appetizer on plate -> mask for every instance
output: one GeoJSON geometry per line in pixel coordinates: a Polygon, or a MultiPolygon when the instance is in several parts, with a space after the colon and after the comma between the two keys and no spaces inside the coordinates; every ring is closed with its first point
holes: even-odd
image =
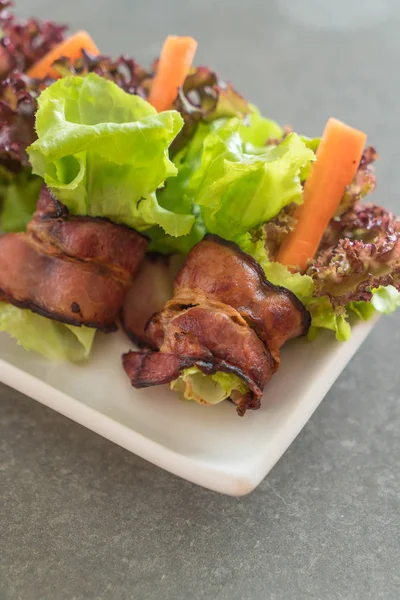
{"type": "Polygon", "coordinates": [[[192,66],[197,44],[191,37],[167,37],[158,60],[146,71],[134,59],[104,57],[86,31],[66,37],[65,27],[32,19],[18,23],[9,11],[10,2],[0,1],[0,130],[1,229],[0,246],[0,330],[14,336],[21,345],[52,360],[88,360],[96,329],[112,333],[119,325],[138,347],[122,356],[123,368],[135,387],[168,384],[184,398],[208,405],[231,399],[239,415],[259,407],[264,388],[279,367],[281,347],[292,338],[305,336],[311,343],[320,329],[330,329],[342,343],[351,336],[351,318],[368,319],[376,312],[389,313],[400,304],[400,221],[385,209],[363,200],[377,186],[372,164],[378,156],[362,132],[330,117],[320,139],[305,137],[262,116],[257,108],[208,68],[192,66]]]}

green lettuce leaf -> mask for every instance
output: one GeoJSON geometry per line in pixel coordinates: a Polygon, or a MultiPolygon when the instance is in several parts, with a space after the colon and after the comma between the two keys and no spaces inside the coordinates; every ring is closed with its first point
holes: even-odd
{"type": "Polygon", "coordinates": [[[1,204],[0,229],[4,232],[16,232],[25,230],[27,225],[33,214],[43,181],[40,177],[34,176],[30,173],[30,169],[23,169],[19,173],[14,174],[4,168],[0,168],[0,192],[1,204]]]}
{"type": "Polygon", "coordinates": [[[75,214],[107,217],[114,221],[142,230],[158,224],[171,236],[187,235],[194,222],[194,215],[166,209],[158,203],[155,191],[169,178],[176,175],[177,169],[168,156],[169,146],[183,125],[183,120],[177,111],[158,112],[147,102],[138,96],[126,93],[115,84],[91,72],[87,77],[67,77],[59,80],[42,92],[38,100],[39,108],[36,117],[36,128],[38,139],[27,149],[34,173],[41,176],[59,199],[75,214]]]}
{"type": "Polygon", "coordinates": [[[373,291],[373,295],[371,301],[372,306],[377,312],[385,314],[389,314],[395,311],[400,305],[400,294],[394,286],[389,285],[385,287],[381,286],[373,291]]]}
{"type": "Polygon", "coordinates": [[[348,311],[355,313],[359,319],[366,321],[372,318],[376,314],[376,310],[371,302],[363,301],[354,301],[349,303],[346,307],[348,311]]]}
{"type": "Polygon", "coordinates": [[[161,206],[168,210],[187,212],[191,211],[193,204],[195,191],[191,182],[195,173],[201,168],[202,157],[204,142],[209,135],[213,132],[215,128],[227,120],[220,120],[209,123],[199,123],[193,138],[188,144],[174,156],[173,163],[177,173],[177,176],[168,180],[163,188],[156,193],[161,206]]]}
{"type": "Polygon", "coordinates": [[[308,336],[309,340],[313,340],[317,335],[319,329],[327,329],[333,331],[337,340],[344,342],[351,338],[351,326],[348,320],[348,314],[345,308],[334,310],[328,296],[318,298],[314,298],[309,301],[306,306],[311,315],[311,325],[308,336]]]}
{"type": "Polygon", "coordinates": [[[0,302],[0,331],[4,331],[16,339],[19,344],[27,350],[33,350],[54,361],[67,361],[78,362],[86,360],[89,356],[96,330],[91,328],[66,325],[34,313],[27,309],[18,308],[5,302],[0,302]]]}
{"type": "Polygon", "coordinates": [[[209,134],[204,138],[200,167],[196,169],[189,183],[189,187],[194,197],[194,203],[201,207],[201,212],[207,231],[234,240],[273,217],[285,206],[292,202],[301,203],[303,174],[316,156],[293,132],[279,145],[265,147],[262,153],[248,153],[244,151],[244,144],[241,134],[242,124],[237,118],[214,122],[209,134]]]}
{"type": "Polygon", "coordinates": [[[168,254],[177,252],[185,254],[205,236],[205,226],[201,214],[200,207],[194,204],[194,191],[190,184],[192,178],[197,169],[201,166],[201,160],[204,140],[214,128],[214,124],[200,122],[197,127],[195,135],[189,143],[173,157],[173,161],[177,171],[177,176],[168,180],[164,188],[157,192],[158,203],[167,210],[179,213],[192,213],[194,222],[190,232],[180,237],[174,237],[165,233],[161,227],[156,226],[146,231],[151,240],[150,251],[160,252],[164,254],[168,254]]]}
{"type": "Polygon", "coordinates": [[[212,405],[217,404],[228,398],[235,392],[242,394],[246,393],[248,389],[245,383],[236,375],[223,372],[218,372],[212,375],[207,375],[203,373],[196,367],[192,367],[183,371],[178,379],[170,383],[171,390],[181,393],[184,399],[195,401],[199,403],[212,405]]]}

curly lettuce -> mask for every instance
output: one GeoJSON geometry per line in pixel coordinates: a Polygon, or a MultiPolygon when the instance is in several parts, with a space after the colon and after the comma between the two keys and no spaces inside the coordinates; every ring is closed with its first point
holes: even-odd
{"type": "Polygon", "coordinates": [[[400,289],[400,220],[383,208],[372,205],[360,205],[332,222],[326,232],[322,247],[306,273],[313,278],[315,297],[328,296],[334,306],[344,306],[351,302],[372,300],[373,290],[390,285],[400,289]],[[328,246],[326,240],[333,244],[328,246]]]}
{"type": "Polygon", "coordinates": [[[192,67],[182,86],[178,90],[178,95],[172,107],[180,112],[184,120],[184,126],[172,146],[173,154],[185,147],[195,134],[199,125],[211,122],[221,118],[236,117],[242,119],[250,112],[250,106],[242,96],[228,83],[221,81],[216,74],[208,68],[202,67],[192,67]]]}

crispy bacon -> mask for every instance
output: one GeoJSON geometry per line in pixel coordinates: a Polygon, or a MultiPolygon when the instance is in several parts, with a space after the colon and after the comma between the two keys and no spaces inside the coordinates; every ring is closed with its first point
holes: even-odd
{"type": "Polygon", "coordinates": [[[264,387],[279,366],[279,349],[288,339],[307,333],[310,321],[309,313],[292,293],[267,281],[261,268],[251,257],[244,253],[234,244],[210,235],[192,249],[175,281],[174,297],[166,303],[164,309],[152,317],[143,328],[149,347],[159,349],[155,352],[129,352],[123,356],[123,365],[134,387],[143,387],[171,382],[186,368],[196,365],[203,373],[210,374],[220,371],[237,374],[247,385],[249,392],[235,399],[238,414],[243,415],[247,409],[258,409],[264,387]]]}
{"type": "Polygon", "coordinates": [[[72,217],[64,207],[53,204],[53,213],[51,213],[51,203],[44,192],[39,202],[37,212],[29,224],[27,233],[8,234],[0,238],[0,298],[20,307],[29,309],[50,318],[74,325],[84,325],[110,331],[116,329],[116,320],[127,292],[147,248],[147,238],[124,226],[115,225],[106,220],[87,217],[72,217]]]}

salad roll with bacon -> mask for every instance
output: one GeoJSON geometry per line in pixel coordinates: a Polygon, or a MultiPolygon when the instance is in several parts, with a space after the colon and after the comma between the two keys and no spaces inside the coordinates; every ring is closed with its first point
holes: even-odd
{"type": "MultiPolygon", "coordinates": [[[[124,367],[134,386],[139,388],[170,382],[172,389],[182,390],[187,399],[193,399],[206,404],[213,401],[206,393],[200,394],[202,375],[211,376],[209,391],[214,387],[214,402],[231,397],[236,404],[238,413],[243,415],[248,408],[259,409],[261,396],[265,385],[279,367],[280,347],[289,339],[307,334],[310,323],[310,315],[295,295],[286,289],[269,283],[260,267],[252,257],[241,251],[239,247],[214,235],[208,235],[192,249],[175,281],[173,298],[167,302],[162,311],[154,315],[145,325],[144,334],[156,352],[130,352],[123,357],[124,367]],[[217,383],[221,376],[224,380],[224,388],[217,383]]],[[[130,310],[136,315],[135,306],[131,303],[130,310]]]]}
{"type": "Polygon", "coordinates": [[[47,189],[43,188],[37,211],[28,225],[27,232],[9,233],[0,238],[0,299],[21,308],[28,308],[33,312],[69,325],[93,327],[106,331],[116,330],[116,321],[126,295],[148,246],[147,239],[133,230],[122,225],[116,225],[106,220],[92,217],[71,217],[67,209],[52,202],[47,189]]]}

